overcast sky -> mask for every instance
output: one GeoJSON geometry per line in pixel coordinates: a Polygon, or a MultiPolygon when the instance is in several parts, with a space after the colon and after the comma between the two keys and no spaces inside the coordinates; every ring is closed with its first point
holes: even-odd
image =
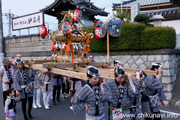
{"type": "MultiPolygon", "coordinates": [[[[14,15],[19,16],[26,15],[31,13],[38,12],[39,10],[44,8],[54,2],[56,0],[2,0],[2,13],[8,13],[10,8],[11,11],[14,15]]],[[[122,1],[120,0],[91,0],[92,3],[93,1],[95,6],[96,5],[98,7],[105,8],[105,11],[110,13],[111,14],[107,17],[102,17],[98,16],[97,18],[100,18],[105,21],[112,15],[112,3],[119,3],[122,1]]],[[[57,22],[56,18],[49,16],[45,15],[45,22],[49,23],[49,25],[50,29],[55,30],[57,29],[57,22]]],[[[4,16],[3,15],[3,20],[4,36],[7,36],[8,34],[8,21],[6,17],[4,16]]],[[[36,28],[34,28],[30,30],[31,33],[38,32],[38,29],[36,28]]],[[[28,34],[28,32],[26,28],[25,30],[21,30],[21,34],[28,34]]],[[[12,33],[14,36],[14,34],[18,35],[20,33],[17,31],[13,31],[12,33]]],[[[128,0],[123,0],[126,1],[128,0]]]]}

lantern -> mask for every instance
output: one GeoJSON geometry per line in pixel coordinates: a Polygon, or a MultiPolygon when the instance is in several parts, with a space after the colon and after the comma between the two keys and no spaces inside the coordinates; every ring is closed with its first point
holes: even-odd
{"type": "Polygon", "coordinates": [[[77,9],[78,10],[75,10],[74,14],[73,19],[75,22],[79,22],[82,17],[82,11],[77,9]]]}
{"type": "Polygon", "coordinates": [[[45,37],[47,34],[47,28],[45,26],[41,26],[40,29],[40,34],[42,38],[46,38],[45,37]]]}
{"type": "Polygon", "coordinates": [[[101,39],[102,37],[102,31],[101,27],[96,27],[95,30],[95,36],[97,39],[101,39]]]}
{"type": "Polygon", "coordinates": [[[69,22],[68,21],[64,21],[62,24],[62,29],[63,33],[67,38],[67,36],[70,32],[71,30],[71,26],[69,22]]]}

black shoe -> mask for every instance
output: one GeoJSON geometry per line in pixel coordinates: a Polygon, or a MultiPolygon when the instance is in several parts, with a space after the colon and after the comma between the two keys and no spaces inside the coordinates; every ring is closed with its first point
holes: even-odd
{"type": "Polygon", "coordinates": [[[61,102],[60,99],[57,99],[57,102],[61,102]]]}
{"type": "Polygon", "coordinates": [[[53,105],[57,105],[56,101],[54,99],[53,101],[53,105]]]}
{"type": "Polygon", "coordinates": [[[24,117],[24,120],[29,120],[28,117],[24,117]]]}
{"type": "Polygon", "coordinates": [[[33,119],[32,115],[30,113],[28,116],[30,120],[33,119]]]}

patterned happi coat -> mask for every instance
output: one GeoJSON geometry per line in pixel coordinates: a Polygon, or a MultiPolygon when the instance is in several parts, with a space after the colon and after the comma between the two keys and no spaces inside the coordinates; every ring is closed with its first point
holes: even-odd
{"type": "Polygon", "coordinates": [[[99,85],[95,86],[93,86],[88,83],[86,85],[81,88],[77,90],[71,101],[74,113],[76,113],[82,110],[83,110],[83,107],[84,109],[86,104],[88,107],[88,109],[87,114],[93,116],[95,115],[95,109],[96,93],[94,91],[95,89],[99,89],[99,94],[98,98],[99,98],[98,102],[99,108],[99,115],[101,115],[105,113],[105,102],[107,102],[107,99],[103,93],[99,85]]]}
{"type": "MultiPolygon", "coordinates": [[[[155,95],[153,94],[158,94],[160,101],[162,101],[166,100],[166,97],[164,91],[162,87],[162,82],[161,84],[160,78],[159,80],[156,76],[152,75],[149,75],[145,80],[144,82],[146,83],[144,83],[145,87],[143,93],[143,95],[150,96],[155,95]]],[[[142,96],[141,102],[142,112],[145,113],[151,113],[160,111],[159,106],[157,106],[152,108],[151,106],[150,108],[150,101],[147,99],[143,97],[142,96]]]]}
{"type": "MultiPolygon", "coordinates": [[[[103,86],[104,90],[105,93],[108,98],[109,104],[110,102],[110,107],[114,107],[116,108],[118,104],[120,94],[119,90],[117,86],[119,84],[116,80],[116,79],[112,80],[109,80],[106,82],[105,83],[103,86]]],[[[132,104],[130,100],[131,97],[135,97],[136,93],[137,92],[134,92],[132,88],[129,83],[130,82],[123,82],[122,87],[123,85],[124,91],[124,92],[121,104],[121,108],[126,108],[124,107],[129,108],[131,105],[132,107],[132,104]]],[[[126,110],[122,110],[123,114],[129,114],[130,112],[130,110],[128,109],[126,110]]],[[[112,119],[112,115],[110,115],[110,119],[112,119]]],[[[131,118],[126,118],[129,119],[131,118]]],[[[124,117],[123,119],[125,119],[124,117]]]]}
{"type": "Polygon", "coordinates": [[[21,76],[20,70],[16,70],[15,74],[14,75],[14,89],[19,91],[20,93],[20,98],[22,99],[26,98],[26,94],[27,96],[28,97],[32,97],[33,95],[33,91],[29,93],[25,93],[25,92],[24,88],[21,88],[22,85],[26,85],[25,82],[28,84],[33,81],[32,79],[32,75],[29,70],[29,68],[24,68],[26,67],[22,68],[25,69],[23,71],[26,75],[26,82],[21,76]]]}

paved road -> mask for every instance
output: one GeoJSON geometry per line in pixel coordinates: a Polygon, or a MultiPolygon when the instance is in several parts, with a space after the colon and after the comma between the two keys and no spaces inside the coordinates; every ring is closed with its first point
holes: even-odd
{"type": "MultiPolygon", "coordinates": [[[[84,118],[84,113],[83,111],[77,114],[74,114],[69,108],[69,104],[70,100],[69,98],[66,100],[62,100],[62,102],[57,104],[58,105],[52,105],[52,100],[50,103],[51,106],[49,110],[45,110],[45,108],[44,107],[40,109],[32,109],[32,114],[34,118],[33,120],[71,120],[69,119],[74,120],[83,120],[84,118]]],[[[18,102],[17,105],[16,110],[17,108],[17,119],[15,120],[23,120],[23,116],[21,108],[21,102],[18,102]]],[[[2,102],[2,95],[0,95],[0,120],[3,120],[5,117],[3,111],[4,113],[2,102]]]]}
{"type": "MultiPolygon", "coordinates": [[[[85,114],[84,110],[81,112],[77,114],[74,114],[69,108],[69,104],[70,100],[68,96],[67,100],[62,100],[62,102],[57,104],[58,105],[52,105],[52,100],[50,103],[51,106],[49,110],[45,110],[44,107],[40,109],[32,109],[32,114],[34,118],[33,120],[84,120],[85,118],[85,114]]],[[[0,83],[0,120],[4,120],[5,116],[4,115],[4,111],[2,101],[3,101],[2,96],[2,88],[0,83]]],[[[166,109],[162,109],[163,111],[174,112],[179,114],[179,116],[178,118],[174,118],[178,115],[173,116],[171,115],[172,117],[171,118],[163,118],[163,120],[179,120],[180,118],[180,110],[176,110],[170,109],[164,108],[166,109]]],[[[17,116],[16,120],[23,120],[23,116],[21,108],[21,102],[18,102],[17,105],[17,116]]],[[[107,116],[107,109],[106,110],[106,118],[107,116]]],[[[166,112],[165,115],[166,117],[168,116],[166,112]]],[[[107,104],[106,107],[107,108],[107,104]]],[[[42,100],[41,101],[42,103],[42,100]]]]}
{"type": "MultiPolygon", "coordinates": [[[[69,97],[65,100],[64,101],[61,97],[61,103],[59,103],[56,105],[52,105],[52,101],[50,101],[50,105],[51,105],[49,110],[45,110],[45,108],[43,107],[39,109],[32,109],[32,116],[34,117],[33,120],[84,120],[85,118],[85,114],[84,110],[81,112],[77,114],[74,114],[71,109],[70,111],[69,104],[70,106],[69,102],[70,104],[70,99],[69,97]]],[[[5,118],[3,106],[3,99],[1,83],[0,84],[0,120],[4,120],[5,118]]],[[[21,103],[20,100],[17,104],[17,108],[16,106],[17,112],[17,116],[16,120],[23,120],[23,114],[21,108],[21,103]]],[[[43,105],[42,100],[41,101],[41,105],[43,105]]]]}

